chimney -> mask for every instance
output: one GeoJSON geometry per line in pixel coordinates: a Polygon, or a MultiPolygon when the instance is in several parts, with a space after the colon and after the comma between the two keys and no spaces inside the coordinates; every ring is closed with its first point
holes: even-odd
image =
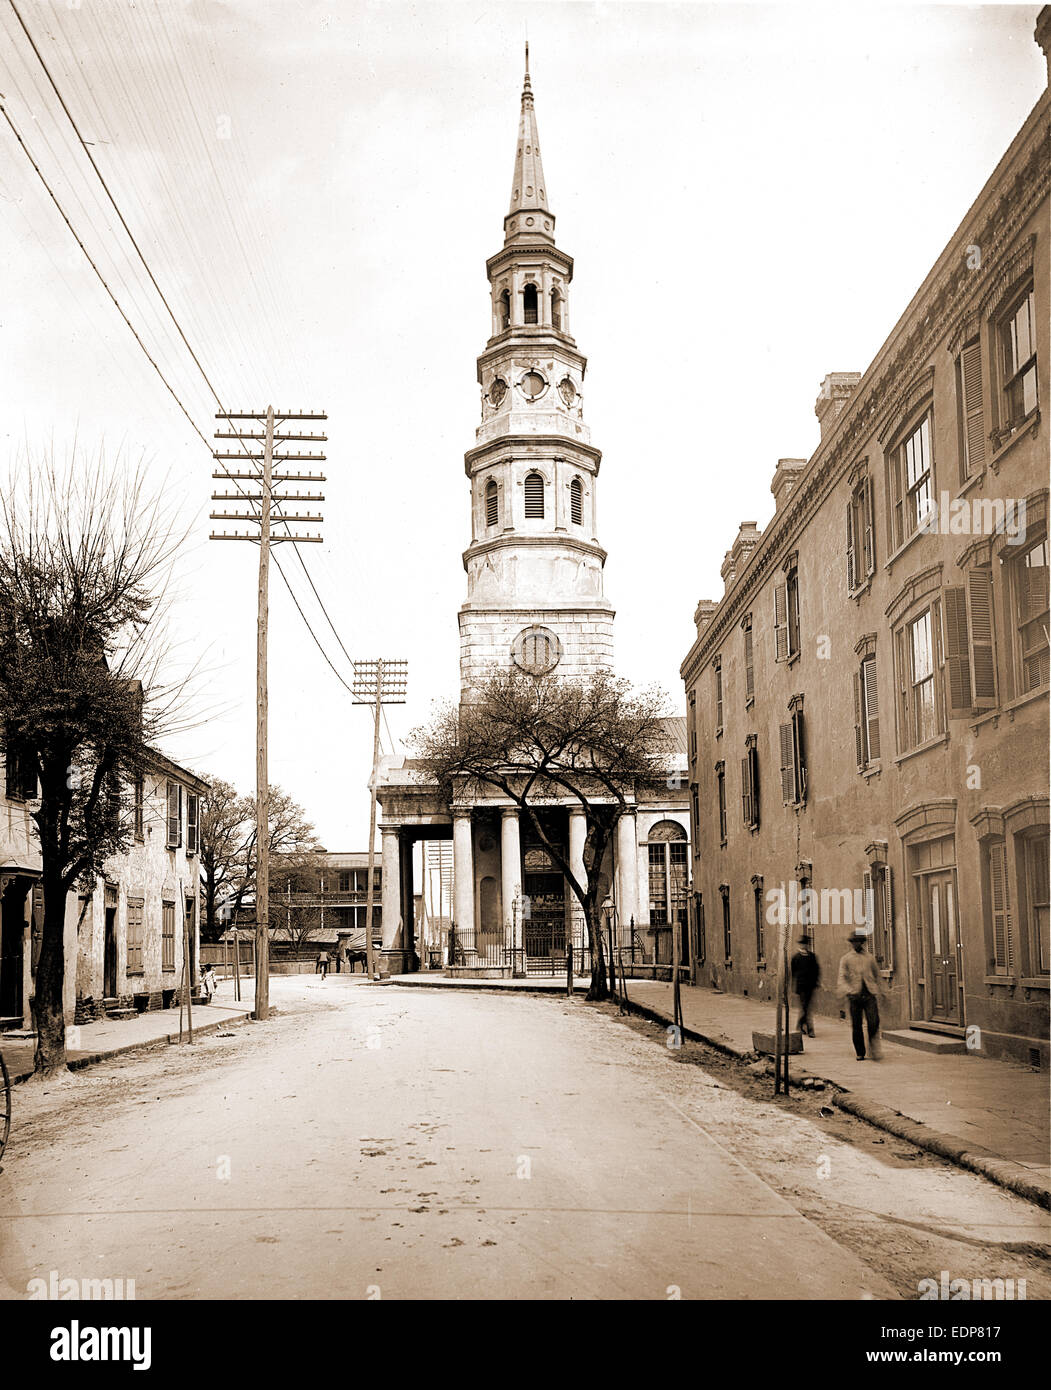
{"type": "Polygon", "coordinates": [[[704,628],[708,625],[719,605],[716,601],[701,599],[698,603],[693,616],[697,631],[698,639],[702,636],[704,628]]]}
{"type": "Polygon", "coordinates": [[[738,534],[730,550],[725,554],[720,573],[724,581],[725,593],[732,586],[736,578],[745,567],[752,552],[759,543],[761,534],[753,520],[740,523],[738,534]]]}
{"type": "Polygon", "coordinates": [[[824,440],[835,424],[861,379],[861,374],[856,372],[834,372],[827,375],[821,385],[818,398],[815,405],[815,413],[819,421],[821,441],[824,440]]]}
{"type": "Polygon", "coordinates": [[[779,459],[775,471],[770,488],[775,500],[775,513],[780,511],[790,495],[798,478],[807,465],[807,459],[779,459]]]}
{"type": "Polygon", "coordinates": [[[1047,62],[1048,74],[1048,84],[1051,88],[1051,5],[1044,5],[1038,14],[1034,34],[1035,41],[1043,50],[1047,62]]]}
{"type": "Polygon", "coordinates": [[[724,584],[724,596],[732,585],[736,576],[736,571],[732,557],[732,552],[728,550],[724,555],[724,559],[720,570],[720,574],[724,584]]]}

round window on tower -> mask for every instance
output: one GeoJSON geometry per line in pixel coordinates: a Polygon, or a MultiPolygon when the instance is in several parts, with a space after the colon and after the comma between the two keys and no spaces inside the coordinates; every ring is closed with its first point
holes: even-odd
{"type": "Polygon", "coordinates": [[[520,382],[520,388],[529,400],[534,400],[544,393],[547,383],[541,374],[535,370],[531,370],[524,375],[520,382]]]}
{"type": "Polygon", "coordinates": [[[498,377],[494,379],[489,389],[488,397],[492,407],[498,409],[503,401],[507,391],[507,383],[498,377]]]}
{"type": "Polygon", "coordinates": [[[540,677],[549,674],[556,668],[562,655],[562,644],[556,635],[548,629],[538,626],[525,629],[512,642],[512,655],[515,665],[526,674],[540,677]]]}

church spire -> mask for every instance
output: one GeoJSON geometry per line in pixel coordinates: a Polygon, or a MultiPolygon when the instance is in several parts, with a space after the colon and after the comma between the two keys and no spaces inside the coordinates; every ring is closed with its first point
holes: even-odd
{"type": "Polygon", "coordinates": [[[550,234],[553,218],[548,206],[529,68],[529,41],[525,45],[525,71],[521,102],[521,110],[509,214],[505,220],[505,240],[532,239],[554,240],[550,234]]]}

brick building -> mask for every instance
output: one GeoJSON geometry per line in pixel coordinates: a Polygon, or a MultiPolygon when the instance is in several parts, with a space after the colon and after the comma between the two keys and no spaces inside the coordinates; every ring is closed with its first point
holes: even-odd
{"type": "MultiPolygon", "coordinates": [[[[812,938],[825,973],[818,1012],[834,1012],[835,967],[852,924],[869,930],[885,985],[884,1024],[914,1044],[1048,1063],[1048,383],[1051,378],[1048,201],[1051,106],[1046,90],[866,372],[826,376],[816,404],[821,440],[810,460],[779,460],[773,479],[774,517],[764,531],[743,522],[723,565],[724,594],[696,606],[696,640],[681,667],[688,699],[694,883],[703,956],[701,980],[751,997],[772,998],[780,902],[812,938]]],[[[1048,52],[1051,6],[1037,20],[1037,42],[1048,52]]]]}

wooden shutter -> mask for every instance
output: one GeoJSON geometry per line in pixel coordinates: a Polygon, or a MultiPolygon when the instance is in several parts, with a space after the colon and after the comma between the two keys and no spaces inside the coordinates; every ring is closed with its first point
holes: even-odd
{"type": "Polygon", "coordinates": [[[859,669],[853,673],[854,725],[855,732],[856,764],[858,771],[863,771],[865,763],[864,743],[862,729],[862,671],[859,669]]]}
{"type": "Polygon", "coordinates": [[[875,925],[875,905],[873,891],[873,878],[871,870],[864,870],[863,875],[863,899],[865,918],[865,926],[869,931],[872,944],[873,954],[876,955],[875,925]]]}
{"type": "Polygon", "coordinates": [[[126,973],[130,975],[144,973],[143,944],[143,900],[129,898],[127,902],[126,959],[126,973]]]}
{"type": "Polygon", "coordinates": [[[187,793],[187,851],[188,855],[196,854],[198,847],[198,817],[199,799],[197,793],[187,793]]]}
{"type": "Polygon", "coordinates": [[[904,626],[895,633],[896,655],[896,666],[898,689],[899,751],[904,751],[911,746],[912,736],[909,722],[910,716],[909,682],[911,669],[908,658],[907,630],[904,626]]]}
{"type": "Polygon", "coordinates": [[[742,798],[743,821],[746,826],[751,826],[753,822],[753,810],[751,780],[751,766],[749,757],[746,755],[741,762],[742,798]]]}
{"type": "Polygon", "coordinates": [[[166,843],[168,848],[175,848],[179,846],[180,832],[180,795],[181,789],[176,783],[169,781],[167,785],[167,830],[166,843]]]}
{"type": "Polygon", "coordinates": [[[794,744],[797,798],[800,803],[806,802],[808,782],[804,714],[802,708],[798,708],[793,711],[792,720],[794,744]]]}
{"type": "Polygon", "coordinates": [[[787,583],[782,582],[775,585],[774,591],[775,613],[774,631],[775,639],[775,661],[782,661],[787,660],[789,654],[788,627],[787,583]]]}
{"type": "Polygon", "coordinates": [[[992,574],[990,567],[976,567],[968,572],[968,619],[970,656],[974,706],[980,709],[994,708],[996,704],[996,681],[993,621],[992,574]]]}
{"type": "Polygon", "coordinates": [[[892,868],[888,864],[883,871],[882,894],[882,911],[883,963],[884,969],[893,970],[894,962],[892,868]]]}
{"type": "Polygon", "coordinates": [[[524,488],[525,498],[525,518],[530,519],[544,519],[544,482],[542,476],[536,473],[532,473],[526,477],[524,488]]]}
{"type": "Polygon", "coordinates": [[[847,532],[846,543],[847,582],[848,592],[852,592],[856,586],[857,582],[854,528],[855,514],[854,499],[852,495],[846,507],[846,528],[847,532]]]}
{"type": "Polygon", "coordinates": [[[989,846],[990,892],[991,908],[993,956],[994,967],[998,972],[1013,973],[1013,946],[1012,942],[1005,845],[1004,841],[994,841],[989,846]]]}
{"type": "Polygon", "coordinates": [[[782,796],[784,804],[795,803],[798,799],[796,784],[792,723],[780,723],[779,730],[782,796]]]}
{"type": "Polygon", "coordinates": [[[582,485],[579,479],[573,478],[570,488],[571,520],[572,524],[582,525],[582,485]]]}
{"type": "Polygon", "coordinates": [[[874,657],[867,657],[861,664],[861,681],[862,713],[865,724],[867,754],[869,763],[874,763],[880,760],[880,742],[876,664],[874,657]]]}
{"type": "Polygon", "coordinates": [[[499,508],[498,503],[498,490],[495,482],[489,481],[486,487],[485,501],[486,513],[486,527],[492,527],[497,525],[499,508]]]}
{"type": "Polygon", "coordinates": [[[951,717],[970,715],[973,709],[969,655],[966,604],[966,592],[963,586],[952,586],[945,590],[944,612],[945,626],[945,661],[947,668],[949,711],[951,717]]]}
{"type": "Polygon", "coordinates": [[[750,625],[744,631],[745,679],[746,699],[752,699],[754,695],[754,658],[753,635],[750,625]]]}
{"type": "Polygon", "coordinates": [[[757,748],[753,747],[748,750],[748,758],[750,766],[750,775],[749,779],[750,785],[752,820],[753,827],[758,828],[760,821],[758,753],[757,748]]]}
{"type": "Polygon", "coordinates": [[[976,341],[964,348],[960,361],[960,371],[964,432],[965,476],[971,476],[984,466],[986,454],[986,438],[982,394],[981,352],[980,343],[976,341]]]}
{"type": "Polygon", "coordinates": [[[865,577],[871,576],[875,569],[874,546],[874,496],[871,476],[866,475],[862,487],[862,558],[865,577]]]}

